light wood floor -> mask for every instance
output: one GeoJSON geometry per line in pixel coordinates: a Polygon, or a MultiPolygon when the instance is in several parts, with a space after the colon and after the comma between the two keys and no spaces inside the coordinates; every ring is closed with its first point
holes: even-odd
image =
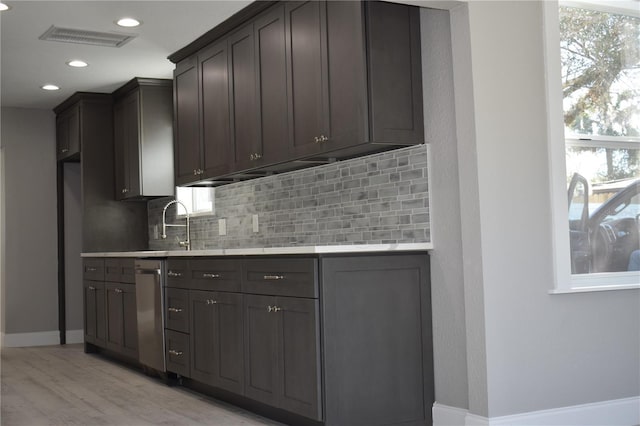
{"type": "Polygon", "coordinates": [[[22,348],[3,348],[1,354],[1,415],[0,422],[3,426],[80,425],[271,425],[277,424],[261,417],[180,387],[169,387],[157,379],[146,376],[140,372],[118,364],[98,355],[84,353],[82,345],[57,346],[22,348]]]}

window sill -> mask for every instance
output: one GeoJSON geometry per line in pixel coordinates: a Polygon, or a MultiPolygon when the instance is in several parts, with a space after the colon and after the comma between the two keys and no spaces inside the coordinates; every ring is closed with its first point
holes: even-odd
{"type": "Polygon", "coordinates": [[[570,285],[566,288],[557,288],[549,291],[550,294],[563,294],[593,292],[619,290],[640,289],[640,272],[632,271],[630,272],[598,273],[579,275],[572,275],[570,279],[570,285]]]}

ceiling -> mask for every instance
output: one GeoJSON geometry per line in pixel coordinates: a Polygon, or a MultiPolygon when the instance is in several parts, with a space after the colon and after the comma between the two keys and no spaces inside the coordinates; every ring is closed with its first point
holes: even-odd
{"type": "Polygon", "coordinates": [[[171,78],[174,65],[166,57],[185,46],[247,5],[250,1],[18,1],[5,0],[12,9],[0,13],[1,106],[8,107],[51,109],[77,91],[101,92],[110,93],[134,77],[171,78]],[[52,25],[75,29],[136,34],[136,38],[118,48],[38,40],[52,25]],[[134,17],[144,23],[140,26],[132,29],[121,28],[113,22],[124,16],[134,17]],[[73,59],[81,59],[89,63],[89,67],[77,69],[67,66],[66,62],[73,59]],[[40,87],[48,82],[61,88],[57,91],[44,91],[40,87]]]}

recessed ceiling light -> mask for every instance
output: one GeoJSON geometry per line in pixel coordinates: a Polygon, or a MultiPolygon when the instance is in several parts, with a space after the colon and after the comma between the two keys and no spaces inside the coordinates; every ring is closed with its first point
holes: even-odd
{"type": "Polygon", "coordinates": [[[9,7],[7,4],[0,2],[0,11],[5,11],[10,9],[10,5],[9,7]]]}
{"type": "Polygon", "coordinates": [[[122,18],[117,21],[116,22],[117,25],[124,27],[136,27],[140,25],[141,25],[141,21],[138,20],[133,18],[125,17],[126,18],[122,18]]]}
{"type": "Polygon", "coordinates": [[[72,67],[79,68],[87,67],[88,65],[89,64],[84,61],[80,60],[71,60],[65,63],[67,64],[67,65],[72,67]]]}
{"type": "Polygon", "coordinates": [[[44,90],[51,91],[53,91],[61,89],[57,86],[52,84],[46,84],[40,87],[44,90]]]}

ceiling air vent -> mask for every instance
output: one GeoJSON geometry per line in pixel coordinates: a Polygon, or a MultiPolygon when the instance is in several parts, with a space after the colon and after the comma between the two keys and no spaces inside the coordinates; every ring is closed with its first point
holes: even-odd
{"type": "Polygon", "coordinates": [[[91,45],[109,47],[120,47],[137,36],[133,35],[109,32],[97,32],[97,31],[63,28],[52,26],[38,38],[44,40],[70,43],[74,43],[91,45]]]}

